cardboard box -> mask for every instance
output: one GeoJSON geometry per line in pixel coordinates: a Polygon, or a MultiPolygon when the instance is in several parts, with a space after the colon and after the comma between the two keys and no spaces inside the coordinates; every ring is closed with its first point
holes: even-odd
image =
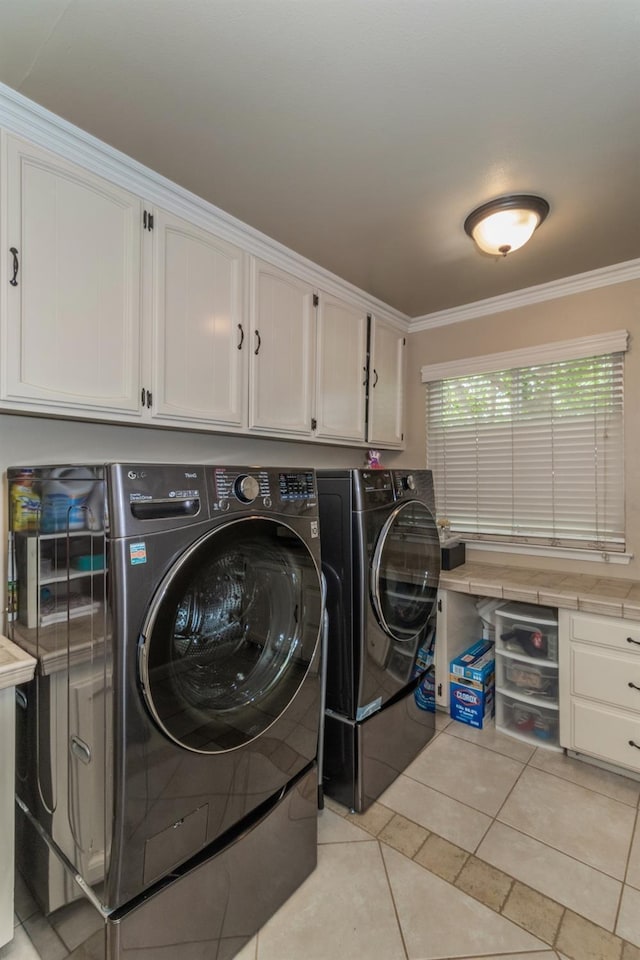
{"type": "Polygon", "coordinates": [[[479,640],[450,663],[450,714],[452,718],[480,729],[495,713],[495,659],[493,641],[479,640]]]}

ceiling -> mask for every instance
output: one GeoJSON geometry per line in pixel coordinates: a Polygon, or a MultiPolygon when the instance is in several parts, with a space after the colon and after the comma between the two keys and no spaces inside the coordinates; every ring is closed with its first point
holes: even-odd
{"type": "Polygon", "coordinates": [[[640,3],[636,0],[0,0],[0,81],[413,318],[640,257],[640,3]],[[512,192],[537,193],[548,199],[552,212],[528,245],[503,260],[480,255],[462,228],[472,208],[494,197],[512,192]]]}

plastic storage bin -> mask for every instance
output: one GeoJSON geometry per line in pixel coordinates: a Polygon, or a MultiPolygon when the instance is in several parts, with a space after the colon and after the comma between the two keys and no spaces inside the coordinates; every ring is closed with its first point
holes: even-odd
{"type": "Polygon", "coordinates": [[[542,663],[531,663],[520,658],[506,655],[502,653],[497,657],[496,666],[496,683],[499,688],[516,696],[526,696],[558,703],[558,670],[555,666],[542,663]]]}
{"type": "Polygon", "coordinates": [[[559,750],[558,669],[558,619],[556,609],[513,602],[504,605],[495,611],[496,631],[496,728],[502,732],[541,746],[559,750]]]}
{"type": "Polygon", "coordinates": [[[546,707],[529,703],[522,700],[510,697],[503,693],[496,701],[496,726],[504,732],[529,742],[536,746],[557,747],[559,731],[559,713],[557,705],[546,707]]]}

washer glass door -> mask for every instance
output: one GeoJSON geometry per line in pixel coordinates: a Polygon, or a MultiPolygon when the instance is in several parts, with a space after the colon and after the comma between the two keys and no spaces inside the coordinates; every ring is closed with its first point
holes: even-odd
{"type": "Polygon", "coordinates": [[[140,678],[145,700],[157,724],[173,741],[196,752],[215,753],[239,747],[263,733],[287,709],[310,670],[319,639],[321,616],[321,582],[315,561],[305,542],[290,527],[270,519],[251,517],[230,522],[205,536],[180,557],[159,588],[143,629],[139,654],[140,678]]]}
{"type": "Polygon", "coordinates": [[[384,630],[396,641],[413,640],[426,628],[435,606],[440,570],[440,543],[436,524],[428,508],[418,501],[408,501],[395,508],[387,519],[378,538],[371,568],[371,594],[376,614],[384,630]]]}

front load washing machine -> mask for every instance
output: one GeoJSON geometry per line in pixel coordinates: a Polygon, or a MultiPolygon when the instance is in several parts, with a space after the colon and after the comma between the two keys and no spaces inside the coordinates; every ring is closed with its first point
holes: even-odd
{"type": "MultiPolygon", "coordinates": [[[[11,638],[39,658],[35,679],[18,690],[17,779],[22,867],[47,913],[85,893],[104,921],[105,957],[161,957],[187,942],[207,943],[211,956],[231,957],[313,869],[316,862],[317,751],[321,697],[320,637],[323,608],[316,479],[314,470],[132,463],[84,467],[28,469],[36,516],[12,515],[11,524],[19,599],[11,638]]],[[[13,484],[24,482],[25,468],[9,469],[10,503],[13,484]]]]}
{"type": "Polygon", "coordinates": [[[433,685],[437,590],[440,572],[440,543],[434,516],[435,509],[431,471],[349,470],[318,470],[323,572],[327,583],[328,640],[323,789],[330,796],[354,810],[363,812],[407,766],[435,732],[435,701],[433,685]]]}

